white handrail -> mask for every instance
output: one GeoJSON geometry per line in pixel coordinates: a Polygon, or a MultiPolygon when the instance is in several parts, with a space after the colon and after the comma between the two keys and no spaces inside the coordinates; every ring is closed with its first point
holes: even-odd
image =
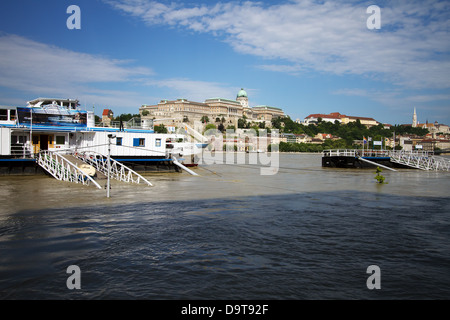
{"type": "Polygon", "coordinates": [[[367,160],[366,157],[389,157],[390,161],[396,163],[415,168],[426,170],[433,170],[450,171],[450,160],[446,158],[433,155],[433,151],[424,151],[384,150],[366,150],[356,149],[350,150],[346,149],[324,150],[322,154],[323,157],[332,157],[336,156],[351,157],[356,157],[361,159],[359,160],[367,160]]]}
{"type": "MultiPolygon", "coordinates": [[[[138,184],[142,182],[149,186],[153,186],[150,182],[141,175],[119,162],[115,160],[110,158],[111,164],[110,168],[111,176],[112,177],[120,181],[127,182],[136,183],[138,184]]],[[[90,165],[91,165],[103,174],[108,175],[107,157],[100,153],[92,151],[87,151],[85,152],[74,152],[73,155],[77,158],[90,165]]]]}
{"type": "Polygon", "coordinates": [[[101,189],[101,187],[95,180],[82,170],[72,163],[57,153],[46,150],[48,151],[40,151],[36,159],[38,164],[55,178],[58,180],[78,183],[82,183],[84,185],[89,185],[90,182],[94,184],[97,188],[101,189]]]}

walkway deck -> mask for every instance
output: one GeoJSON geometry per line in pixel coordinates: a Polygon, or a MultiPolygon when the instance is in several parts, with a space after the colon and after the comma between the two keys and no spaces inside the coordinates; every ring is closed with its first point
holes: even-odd
{"type": "Polygon", "coordinates": [[[372,150],[350,149],[338,149],[336,150],[324,150],[322,156],[322,166],[362,167],[358,162],[363,161],[367,163],[373,162],[373,165],[382,164],[394,164],[423,170],[446,171],[450,171],[450,159],[434,155],[433,152],[423,151],[410,151],[412,152],[393,150],[372,150]]]}
{"type": "Polygon", "coordinates": [[[110,177],[123,182],[132,183],[142,183],[149,186],[153,186],[150,182],[142,176],[124,165],[115,160],[111,159],[109,169],[108,164],[107,157],[98,153],[93,154],[65,152],[64,153],[48,151],[43,151],[38,154],[36,163],[58,180],[79,183],[85,185],[94,184],[98,189],[106,186],[108,172],[110,173],[110,177]]]}

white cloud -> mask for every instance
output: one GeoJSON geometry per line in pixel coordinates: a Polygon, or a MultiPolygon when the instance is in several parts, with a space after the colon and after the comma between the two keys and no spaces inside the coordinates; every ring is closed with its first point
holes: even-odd
{"type": "MultiPolygon", "coordinates": [[[[381,9],[381,30],[367,30],[366,21],[369,16],[366,12],[367,5],[358,1],[327,1],[297,0],[274,5],[257,2],[240,2],[220,3],[210,6],[186,7],[179,3],[167,5],[155,1],[133,0],[108,0],[113,7],[126,13],[140,18],[148,24],[164,24],[222,36],[237,52],[273,59],[280,59],[296,68],[300,67],[304,70],[313,70],[335,74],[351,74],[364,75],[388,81],[397,85],[414,88],[449,88],[450,64],[449,60],[450,38],[449,34],[450,18],[449,2],[423,1],[409,1],[403,0],[388,2],[381,9]]],[[[292,72],[288,67],[285,72],[292,72]]]]}
{"type": "Polygon", "coordinates": [[[2,35],[0,39],[0,86],[40,94],[51,92],[55,94],[63,94],[78,91],[88,90],[87,85],[95,83],[116,82],[122,82],[153,74],[151,70],[147,68],[128,66],[129,61],[117,60],[71,51],[37,42],[15,35],[2,35]]]}
{"type": "Polygon", "coordinates": [[[193,101],[202,102],[206,99],[211,98],[219,98],[234,99],[239,89],[235,87],[228,87],[220,83],[193,80],[189,79],[176,78],[172,79],[147,80],[145,84],[153,87],[168,88],[173,96],[166,98],[170,99],[183,98],[193,101]]]}
{"type": "Polygon", "coordinates": [[[287,73],[293,75],[299,75],[302,69],[300,66],[296,65],[258,65],[257,68],[268,71],[278,72],[287,73]]]}
{"type": "MultiPolygon", "coordinates": [[[[34,41],[15,35],[0,35],[0,86],[23,92],[28,96],[33,98],[40,96],[78,98],[82,104],[86,103],[90,106],[93,104],[107,106],[138,107],[142,102],[137,93],[123,90],[104,90],[97,86],[105,83],[114,84],[132,81],[139,82],[141,78],[153,75],[153,71],[147,68],[130,66],[130,61],[118,60],[67,50],[34,41]]],[[[3,103],[25,104],[26,100],[19,103],[17,99],[3,97],[3,103]]]]}
{"type": "MultiPolygon", "coordinates": [[[[203,101],[207,98],[214,97],[234,98],[239,88],[231,87],[215,82],[198,81],[187,79],[158,79],[151,69],[138,66],[130,66],[130,61],[113,59],[67,50],[37,42],[15,35],[0,35],[0,86],[23,92],[31,99],[40,96],[78,98],[81,105],[91,108],[94,104],[97,108],[109,107],[136,108],[146,103],[155,103],[163,97],[151,97],[147,92],[152,90],[138,90],[149,87],[169,89],[171,94],[175,94],[174,98],[185,98],[196,101],[203,101]],[[107,83],[110,89],[105,90],[101,87],[107,83]],[[133,89],[127,91],[126,86],[133,85],[133,89]],[[113,89],[115,85],[119,85],[117,90],[113,89]]],[[[27,102],[2,95],[2,104],[22,105],[27,102]]]]}

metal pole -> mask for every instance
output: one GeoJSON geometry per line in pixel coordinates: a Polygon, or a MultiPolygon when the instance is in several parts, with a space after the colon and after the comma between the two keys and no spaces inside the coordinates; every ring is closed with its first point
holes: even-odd
{"type": "Polygon", "coordinates": [[[110,159],[111,137],[108,137],[108,146],[107,163],[108,168],[107,181],[107,198],[111,197],[110,196],[110,169],[111,171],[110,159]]]}
{"type": "Polygon", "coordinates": [[[34,154],[33,137],[33,125],[32,127],[33,121],[32,112],[32,108],[30,105],[30,144],[31,148],[30,153],[32,158],[34,158],[34,154]]]}

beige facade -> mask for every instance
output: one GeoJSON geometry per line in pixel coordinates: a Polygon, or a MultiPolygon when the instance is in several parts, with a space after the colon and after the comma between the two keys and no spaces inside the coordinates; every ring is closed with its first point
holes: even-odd
{"type": "Polygon", "coordinates": [[[376,126],[380,123],[379,122],[372,118],[361,117],[347,116],[343,116],[341,119],[341,123],[343,124],[347,124],[351,122],[355,122],[358,120],[359,120],[361,124],[366,126],[367,127],[376,126]]]}
{"type": "Polygon", "coordinates": [[[185,122],[193,123],[201,120],[204,116],[208,117],[210,123],[214,123],[216,118],[225,119],[224,126],[233,125],[237,126],[238,119],[246,117],[247,121],[264,122],[269,126],[271,125],[271,120],[277,117],[285,116],[282,109],[268,106],[263,106],[249,107],[247,94],[242,88],[238,93],[235,100],[220,98],[211,98],[204,101],[206,102],[196,102],[185,99],[169,100],[161,100],[157,105],[142,105],[139,111],[143,120],[149,120],[153,119],[155,125],[161,124],[168,125],[176,125],[185,122]]]}
{"type": "Polygon", "coordinates": [[[284,111],[283,113],[282,109],[277,108],[268,106],[256,106],[252,108],[252,110],[254,117],[252,117],[261,120],[270,121],[275,118],[282,117],[284,116],[284,111]]]}
{"type": "Polygon", "coordinates": [[[343,124],[347,124],[351,122],[355,122],[359,120],[361,124],[365,125],[367,127],[376,126],[380,123],[373,118],[363,117],[349,116],[341,114],[337,112],[327,114],[311,114],[304,119],[303,124],[307,125],[312,124],[317,124],[319,119],[325,122],[330,122],[334,123],[336,121],[343,124]]]}

